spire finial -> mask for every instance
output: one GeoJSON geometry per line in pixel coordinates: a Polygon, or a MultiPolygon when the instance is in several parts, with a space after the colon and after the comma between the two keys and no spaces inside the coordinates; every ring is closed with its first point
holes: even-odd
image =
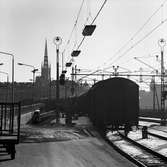
{"type": "Polygon", "coordinates": [[[44,57],[48,57],[48,56],[47,43],[47,39],[45,37],[45,48],[44,57]]]}

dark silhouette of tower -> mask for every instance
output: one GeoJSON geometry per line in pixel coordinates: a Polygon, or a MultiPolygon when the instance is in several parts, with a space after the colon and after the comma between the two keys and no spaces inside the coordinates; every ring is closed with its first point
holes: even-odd
{"type": "Polygon", "coordinates": [[[48,85],[49,81],[50,83],[51,75],[51,68],[48,62],[48,51],[47,44],[47,40],[45,40],[45,44],[44,57],[44,61],[42,62],[41,69],[41,82],[43,83],[40,83],[44,86],[48,85]]]}
{"type": "Polygon", "coordinates": [[[51,84],[51,67],[48,61],[48,53],[47,40],[45,40],[45,46],[44,55],[44,59],[41,65],[41,76],[36,77],[36,89],[38,93],[36,94],[40,97],[37,98],[48,98],[48,100],[51,96],[51,86],[50,88],[51,84]]]}

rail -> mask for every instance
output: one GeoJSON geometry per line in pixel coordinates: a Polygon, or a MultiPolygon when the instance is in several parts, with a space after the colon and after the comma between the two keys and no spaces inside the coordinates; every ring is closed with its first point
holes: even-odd
{"type": "Polygon", "coordinates": [[[125,136],[121,133],[119,131],[119,135],[124,139],[130,142],[136,146],[148,152],[149,153],[150,153],[155,156],[166,162],[167,162],[167,157],[163,155],[158,153],[159,152],[156,152],[149,148],[144,146],[141,144],[125,136]]]}
{"type": "Polygon", "coordinates": [[[133,163],[139,167],[147,167],[145,164],[134,158],[122,150],[118,147],[106,137],[104,138],[107,143],[118,152],[123,156],[133,163]]]}

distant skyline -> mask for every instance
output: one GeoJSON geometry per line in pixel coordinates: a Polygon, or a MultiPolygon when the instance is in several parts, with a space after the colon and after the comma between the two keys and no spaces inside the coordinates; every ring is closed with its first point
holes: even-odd
{"type": "MultiPolygon", "coordinates": [[[[45,45],[45,38],[48,42],[48,57],[51,64],[51,78],[56,79],[56,48],[52,41],[55,36],[61,36],[63,41],[59,51],[62,52],[66,44],[76,19],[79,8],[81,4],[82,0],[72,0],[68,1],[64,0],[15,0],[0,0],[0,51],[9,52],[15,54],[15,81],[24,82],[29,81],[32,77],[31,69],[26,67],[18,66],[18,62],[29,64],[34,66],[39,69],[41,68],[41,62],[43,61],[45,45]]],[[[108,0],[106,4],[95,22],[97,27],[92,37],[87,37],[81,47],[81,53],[75,61],[79,68],[96,70],[98,66],[108,67],[113,65],[123,67],[119,69],[122,72],[124,67],[132,71],[139,70],[140,67],[152,71],[149,68],[134,60],[134,57],[142,57],[144,56],[160,54],[160,49],[158,45],[158,41],[161,37],[167,40],[167,21],[139,44],[126,54],[122,55],[124,52],[149,32],[163,20],[167,19],[167,3],[159,10],[134,40],[132,40],[123,51],[118,54],[115,54],[132,36],[160,6],[165,0],[108,0]],[[117,61],[113,62],[117,57],[121,57],[117,61]]],[[[69,60],[72,49],[75,43],[79,44],[79,43],[82,38],[82,31],[88,13],[92,14],[88,22],[89,24],[95,16],[104,1],[105,0],[85,0],[78,22],[77,30],[74,33],[71,42],[65,52],[65,57],[69,60]]],[[[8,56],[0,55],[1,59],[0,63],[3,61],[4,65],[0,67],[0,71],[4,71],[10,73],[10,82],[11,80],[11,58],[8,56]]],[[[159,69],[159,63],[157,63],[155,57],[152,57],[142,60],[159,69]]],[[[2,74],[0,74],[0,81],[5,81],[6,77],[2,74]]],[[[165,59],[166,61],[167,48],[166,44],[165,51],[165,59]]],[[[70,77],[70,71],[67,75],[70,77]]],[[[110,71],[114,71],[111,67],[110,71]]]]}

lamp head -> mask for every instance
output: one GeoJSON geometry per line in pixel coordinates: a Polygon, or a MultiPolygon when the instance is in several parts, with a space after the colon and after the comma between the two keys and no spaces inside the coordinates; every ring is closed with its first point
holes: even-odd
{"type": "Polygon", "coordinates": [[[54,44],[58,46],[61,45],[62,41],[61,37],[58,36],[53,39],[54,44]]]}
{"type": "Polygon", "coordinates": [[[166,43],[165,39],[161,38],[158,42],[159,46],[163,48],[166,44],[166,43]]]}

